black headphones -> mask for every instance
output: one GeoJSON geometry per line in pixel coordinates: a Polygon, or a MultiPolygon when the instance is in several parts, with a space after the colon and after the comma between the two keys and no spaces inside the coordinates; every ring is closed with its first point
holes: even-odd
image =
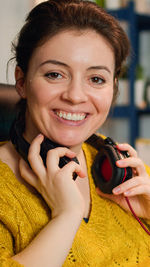
{"type": "Polygon", "coordinates": [[[116,161],[120,160],[121,159],[129,157],[129,155],[127,151],[120,151],[118,150],[115,142],[109,137],[105,138],[107,139],[102,139],[102,138],[94,134],[86,141],[88,143],[97,149],[98,151],[91,168],[92,176],[94,180],[96,187],[99,187],[102,192],[110,194],[112,193],[112,189],[118,185],[131,178],[132,176],[132,171],[131,167],[124,168],[120,168],[116,166],[116,161]]]}
{"type": "MultiPolygon", "coordinates": [[[[30,167],[30,164],[28,160],[28,153],[30,145],[24,138],[23,135],[24,129],[24,125],[23,120],[19,119],[16,119],[13,123],[10,130],[10,139],[17,151],[22,157],[29,165],[30,167]]],[[[46,161],[47,153],[48,151],[57,147],[62,147],[62,145],[56,143],[49,139],[45,137],[43,143],[42,141],[41,147],[40,154],[44,164],[46,167],[46,161]]],[[[71,159],[65,156],[63,157],[61,157],[59,161],[59,167],[61,168],[65,165],[72,160],[79,164],[79,162],[77,158],[75,157],[71,159]]],[[[77,174],[75,173],[73,173],[73,178],[74,180],[77,178],[77,174]]]]}
{"type": "MultiPolygon", "coordinates": [[[[90,138],[85,141],[93,147],[98,151],[93,163],[91,170],[95,185],[100,188],[102,192],[111,194],[113,188],[132,177],[132,170],[130,167],[124,168],[120,168],[116,166],[116,161],[123,158],[129,157],[128,152],[124,151],[119,151],[116,146],[116,143],[112,139],[108,137],[105,139],[97,135],[93,134],[90,138]]],[[[24,125],[21,119],[16,119],[13,124],[10,131],[10,138],[15,147],[18,152],[29,165],[28,158],[28,152],[30,145],[23,137],[24,125]]],[[[47,138],[45,138],[41,145],[40,154],[42,158],[45,165],[46,165],[46,160],[47,152],[51,149],[62,146],[62,145],[56,143],[47,138]]],[[[79,164],[78,158],[71,159],[65,156],[60,158],[59,167],[62,168],[66,164],[72,160],[79,164]]],[[[72,178],[75,180],[78,174],[74,173],[72,178]]]]}

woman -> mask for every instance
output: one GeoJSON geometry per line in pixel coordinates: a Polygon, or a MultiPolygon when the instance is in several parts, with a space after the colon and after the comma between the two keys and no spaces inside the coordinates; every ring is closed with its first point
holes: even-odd
{"type": "Polygon", "coordinates": [[[116,20],[95,4],[87,1],[65,0],[51,0],[42,3],[33,9],[28,16],[25,24],[20,33],[17,44],[14,46],[16,58],[16,86],[18,93],[22,99],[18,130],[26,144],[30,144],[28,155],[28,165],[24,160],[25,156],[24,149],[20,150],[11,143],[19,144],[20,137],[14,134],[10,141],[0,147],[1,166],[0,187],[0,216],[1,220],[0,229],[0,260],[1,266],[24,266],[29,267],[60,266],[141,266],[150,260],[150,252],[149,237],[131,214],[125,200],[124,196],[129,196],[130,202],[137,216],[141,217],[145,224],[150,223],[150,181],[142,161],[138,158],[134,149],[127,144],[118,144],[118,149],[123,151],[127,149],[131,157],[117,161],[117,167],[131,167],[134,174],[133,178],[113,189],[113,194],[105,194],[96,188],[91,173],[91,167],[97,151],[85,142],[105,121],[117,92],[117,81],[121,71],[121,67],[129,52],[129,46],[128,39],[116,20]],[[48,150],[45,165],[40,154],[40,147],[46,137],[59,145],[55,149],[48,150]],[[72,161],[60,168],[59,161],[64,155],[72,161]],[[76,156],[80,164],[71,160],[76,156]],[[75,172],[79,177],[72,179],[75,172]]]}

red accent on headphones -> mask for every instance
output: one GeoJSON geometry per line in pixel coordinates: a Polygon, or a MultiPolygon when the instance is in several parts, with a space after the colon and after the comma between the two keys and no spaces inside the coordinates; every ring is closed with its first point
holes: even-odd
{"type": "Polygon", "coordinates": [[[98,151],[98,152],[94,160],[92,167],[92,174],[96,187],[99,187],[102,192],[110,194],[112,193],[112,189],[123,182],[131,178],[132,176],[132,169],[129,167],[125,168],[121,168],[117,167],[116,162],[117,161],[123,158],[127,158],[129,156],[127,152],[125,151],[119,151],[116,146],[116,144],[111,138],[107,138],[102,141],[100,137],[94,135],[88,139],[87,142],[88,143],[95,147],[98,151]]]}

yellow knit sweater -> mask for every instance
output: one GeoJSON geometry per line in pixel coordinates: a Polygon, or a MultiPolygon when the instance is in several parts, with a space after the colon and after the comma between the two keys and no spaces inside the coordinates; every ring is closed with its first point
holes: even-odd
{"type": "MultiPolygon", "coordinates": [[[[91,191],[92,207],[88,223],[83,220],[74,239],[72,247],[63,267],[85,267],[89,266],[94,267],[129,267],[140,266],[146,267],[150,266],[150,237],[142,228],[132,215],[127,213],[116,204],[108,200],[102,198],[97,195],[95,191],[95,187],[91,175],[90,170],[96,150],[85,143],[83,147],[87,160],[91,191]]],[[[40,197],[38,193],[31,193],[24,185],[20,183],[7,165],[1,162],[0,163],[0,267],[21,267],[22,265],[12,260],[11,257],[25,248],[38,233],[48,222],[50,218],[50,212],[44,200],[40,197]]],[[[150,171],[147,167],[147,169],[150,174],[150,171]]]]}

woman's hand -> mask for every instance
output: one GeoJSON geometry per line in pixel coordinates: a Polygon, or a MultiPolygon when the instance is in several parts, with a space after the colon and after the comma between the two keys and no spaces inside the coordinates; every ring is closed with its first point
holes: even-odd
{"type": "Polygon", "coordinates": [[[138,158],[136,150],[132,148],[129,144],[118,144],[117,147],[120,151],[128,151],[130,156],[131,157],[123,159],[116,161],[116,165],[121,168],[131,167],[132,169],[133,174],[133,178],[132,178],[121,184],[113,189],[113,194],[105,194],[100,191],[101,190],[97,188],[97,192],[100,196],[105,197],[115,202],[123,208],[128,211],[130,211],[125,198],[127,196],[133,209],[137,216],[148,219],[150,219],[150,178],[146,171],[144,164],[140,158],[138,158]]]}
{"type": "Polygon", "coordinates": [[[22,177],[31,185],[37,189],[37,190],[43,197],[52,211],[52,218],[66,212],[72,212],[84,213],[84,201],[82,195],[78,189],[76,184],[72,178],[73,172],[77,173],[79,177],[83,178],[85,175],[82,170],[80,165],[71,160],[67,165],[62,168],[58,167],[60,157],[66,156],[70,158],[75,157],[75,153],[67,148],[63,147],[56,148],[48,151],[46,163],[47,169],[44,165],[42,159],[40,155],[40,145],[44,139],[43,135],[38,135],[33,141],[29,149],[28,159],[31,166],[31,169],[28,165],[22,158],[20,161],[20,172],[22,177]]]}

